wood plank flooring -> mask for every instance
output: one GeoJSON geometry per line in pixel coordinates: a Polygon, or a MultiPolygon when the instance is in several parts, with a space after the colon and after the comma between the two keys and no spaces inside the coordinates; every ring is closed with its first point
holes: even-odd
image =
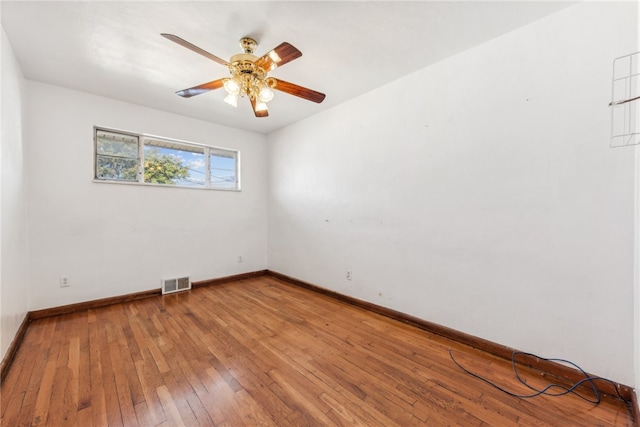
{"type": "MultiPolygon", "coordinates": [[[[189,292],[139,300],[86,311],[37,320],[31,324],[1,389],[1,426],[323,426],[328,425],[405,426],[416,425],[443,426],[633,426],[629,408],[621,401],[609,397],[596,406],[575,396],[553,397],[546,396],[525,400],[511,397],[462,372],[449,358],[449,348],[460,363],[516,392],[530,392],[515,380],[510,363],[424,331],[265,275],[257,278],[195,289],[189,292]]],[[[521,370],[530,384],[543,384],[548,380],[532,370],[521,370]]]]}

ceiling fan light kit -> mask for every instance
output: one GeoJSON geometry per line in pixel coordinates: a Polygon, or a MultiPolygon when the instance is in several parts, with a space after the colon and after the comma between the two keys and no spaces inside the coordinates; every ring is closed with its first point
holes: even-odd
{"type": "Polygon", "coordinates": [[[250,100],[255,101],[257,110],[262,111],[267,111],[266,103],[270,101],[274,98],[274,94],[271,88],[275,86],[275,79],[266,77],[267,72],[276,68],[281,59],[275,51],[270,51],[268,55],[272,62],[270,69],[266,71],[261,67],[257,66],[255,62],[261,59],[253,55],[253,51],[257,46],[257,42],[250,38],[242,38],[239,45],[244,49],[244,53],[232,56],[228,67],[232,77],[223,80],[223,86],[228,95],[225,98],[225,102],[237,108],[237,101],[239,96],[248,96],[250,100]]]}
{"type": "Polygon", "coordinates": [[[295,84],[267,76],[269,72],[303,55],[299,50],[288,43],[284,42],[263,56],[259,57],[252,54],[258,44],[253,38],[245,37],[239,41],[244,53],[233,55],[228,62],[174,35],[168,34],[160,34],[168,39],[227,67],[231,75],[231,78],[223,78],[175,92],[179,96],[187,98],[223,87],[227,94],[223,101],[236,108],[238,98],[246,96],[250,101],[256,117],[268,117],[267,103],[275,97],[274,89],[308,100],[318,103],[322,102],[325,98],[324,94],[295,84]]]}

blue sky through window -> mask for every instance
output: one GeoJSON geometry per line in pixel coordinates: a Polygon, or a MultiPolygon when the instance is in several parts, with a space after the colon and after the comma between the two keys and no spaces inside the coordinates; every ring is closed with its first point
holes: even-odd
{"type": "Polygon", "coordinates": [[[236,188],[236,159],[232,157],[221,156],[213,154],[210,157],[211,185],[216,188],[236,188]]]}

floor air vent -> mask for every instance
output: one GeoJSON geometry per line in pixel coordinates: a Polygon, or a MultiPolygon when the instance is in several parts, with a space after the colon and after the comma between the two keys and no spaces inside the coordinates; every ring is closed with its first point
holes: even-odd
{"type": "Polygon", "coordinates": [[[162,293],[164,294],[177,292],[185,290],[191,289],[191,283],[189,277],[183,277],[179,278],[163,279],[162,282],[162,293]]]}

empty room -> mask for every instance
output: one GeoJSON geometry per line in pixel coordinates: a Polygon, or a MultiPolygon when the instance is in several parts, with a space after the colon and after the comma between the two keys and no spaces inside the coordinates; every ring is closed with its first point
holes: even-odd
{"type": "Polygon", "coordinates": [[[0,426],[449,426],[639,426],[640,337],[640,2],[628,1],[2,1],[0,121],[0,426]]]}

